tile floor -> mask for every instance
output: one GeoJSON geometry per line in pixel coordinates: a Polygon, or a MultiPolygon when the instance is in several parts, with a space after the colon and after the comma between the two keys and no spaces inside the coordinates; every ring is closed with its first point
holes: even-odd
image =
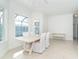
{"type": "Polygon", "coordinates": [[[14,49],[8,52],[2,59],[78,59],[77,52],[78,52],[77,49],[78,51],[77,45],[77,41],[73,40],[75,41],[71,41],[59,40],[51,40],[50,47],[44,51],[45,52],[41,54],[35,53],[34,52],[30,55],[29,56],[27,52],[26,51],[23,55],[23,51],[21,47],[14,49]]]}

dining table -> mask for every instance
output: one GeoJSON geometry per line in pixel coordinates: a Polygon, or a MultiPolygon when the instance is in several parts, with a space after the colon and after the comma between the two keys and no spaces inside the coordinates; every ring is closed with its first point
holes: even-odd
{"type": "Polygon", "coordinates": [[[24,51],[22,52],[27,52],[25,51],[29,52],[29,55],[33,54],[32,53],[32,47],[33,43],[34,43],[40,40],[40,37],[38,36],[34,36],[30,35],[25,37],[20,37],[16,39],[19,40],[23,42],[24,42],[23,45],[24,51]]]}

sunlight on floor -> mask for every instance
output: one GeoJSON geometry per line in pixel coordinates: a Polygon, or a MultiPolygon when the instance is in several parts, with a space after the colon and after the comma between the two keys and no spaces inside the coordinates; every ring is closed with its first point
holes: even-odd
{"type": "Polygon", "coordinates": [[[23,50],[22,50],[20,51],[19,51],[13,54],[13,58],[15,58],[19,56],[19,55],[23,53],[23,50]]]}

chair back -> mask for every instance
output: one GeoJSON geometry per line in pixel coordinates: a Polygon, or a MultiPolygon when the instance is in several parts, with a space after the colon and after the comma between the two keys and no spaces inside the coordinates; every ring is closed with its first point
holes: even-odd
{"type": "Polygon", "coordinates": [[[25,37],[29,36],[29,33],[28,32],[24,32],[23,35],[23,37],[25,37]]]}
{"type": "Polygon", "coordinates": [[[44,43],[45,41],[46,33],[42,33],[40,37],[40,43],[44,43]]]}
{"type": "Polygon", "coordinates": [[[48,32],[47,31],[45,43],[45,46],[47,49],[50,43],[49,40],[49,37],[50,33],[48,32]]]}
{"type": "Polygon", "coordinates": [[[50,35],[49,31],[48,33],[47,31],[46,38],[47,39],[49,39],[50,35]]]}

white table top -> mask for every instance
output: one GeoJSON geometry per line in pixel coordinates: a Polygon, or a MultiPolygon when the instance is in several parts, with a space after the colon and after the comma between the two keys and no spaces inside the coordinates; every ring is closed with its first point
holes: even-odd
{"type": "Polygon", "coordinates": [[[30,36],[26,37],[19,37],[15,39],[22,41],[29,43],[36,42],[34,41],[40,40],[40,37],[38,36],[30,36]]]}

